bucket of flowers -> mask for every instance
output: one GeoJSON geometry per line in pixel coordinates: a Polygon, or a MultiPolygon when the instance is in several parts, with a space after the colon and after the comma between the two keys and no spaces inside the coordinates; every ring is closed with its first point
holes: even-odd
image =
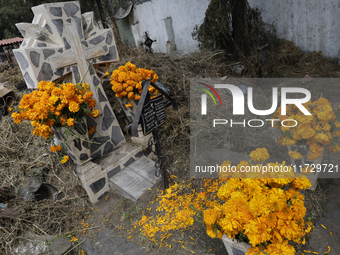
{"type": "MultiPolygon", "coordinates": [[[[304,166],[311,165],[316,169],[320,167],[323,159],[325,146],[332,152],[339,152],[340,150],[339,144],[337,143],[336,138],[340,136],[340,123],[337,121],[330,102],[324,98],[319,98],[317,101],[304,103],[303,106],[313,115],[305,115],[294,105],[287,106],[286,111],[287,115],[281,115],[281,106],[273,116],[281,121],[285,120],[287,128],[275,122],[275,128],[281,129],[282,135],[278,140],[279,144],[287,146],[290,159],[296,170],[301,172],[304,166]]],[[[312,183],[312,190],[315,190],[317,184],[318,170],[313,170],[313,172],[306,172],[312,183]]]]}
{"type": "Polygon", "coordinates": [[[58,152],[58,157],[61,156],[60,160],[61,164],[67,162],[70,156],[76,164],[82,164],[91,159],[90,154],[90,148],[89,133],[94,132],[94,128],[87,126],[86,116],[97,117],[99,113],[98,110],[93,110],[96,104],[96,100],[92,98],[93,94],[90,90],[90,86],[85,83],[74,84],[70,83],[56,84],[50,81],[41,81],[38,85],[38,89],[24,95],[20,101],[17,111],[12,113],[13,121],[19,124],[24,120],[31,121],[31,125],[34,127],[33,134],[41,137],[52,142],[51,151],[58,152]],[[55,143],[54,134],[58,139],[63,141],[60,145],[55,143]],[[78,153],[81,143],[83,146],[82,154],[78,153]]]}
{"type": "MultiPolygon", "coordinates": [[[[211,207],[203,211],[203,221],[206,227],[207,234],[213,238],[221,238],[225,245],[229,255],[244,254],[248,255],[263,254],[292,255],[296,253],[295,249],[292,245],[293,242],[304,244],[306,235],[309,234],[312,228],[312,222],[305,220],[306,209],[304,205],[304,196],[298,192],[311,186],[310,181],[303,175],[296,178],[293,169],[287,166],[291,170],[279,177],[285,176],[287,178],[276,178],[277,173],[267,173],[264,178],[227,178],[224,184],[219,187],[217,193],[218,198],[211,207]]],[[[264,148],[253,151],[250,155],[251,161],[242,161],[235,167],[239,169],[242,167],[256,165],[251,162],[256,161],[262,164],[269,156],[268,151],[264,148]]],[[[267,166],[273,167],[281,165],[281,163],[267,163],[267,166]]],[[[221,167],[231,165],[230,161],[225,161],[221,167]]],[[[223,178],[228,177],[228,174],[222,173],[220,177],[223,178]]]]}
{"type": "MultiPolygon", "coordinates": [[[[135,113],[138,103],[136,103],[140,98],[142,91],[142,80],[148,80],[154,83],[160,78],[157,75],[153,70],[149,70],[142,68],[136,68],[136,65],[127,62],[124,66],[120,66],[118,69],[114,70],[111,76],[111,81],[112,89],[115,93],[115,95],[119,100],[127,116],[131,116],[130,112],[135,113]]],[[[150,86],[149,89],[151,99],[157,96],[159,92],[154,87],[150,86]]]]}

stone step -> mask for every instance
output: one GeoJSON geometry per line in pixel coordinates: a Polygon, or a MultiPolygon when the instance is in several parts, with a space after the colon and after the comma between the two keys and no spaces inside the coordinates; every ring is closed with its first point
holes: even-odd
{"type": "Polygon", "coordinates": [[[126,167],[137,160],[141,157],[143,156],[142,150],[141,147],[135,145],[130,143],[125,143],[117,149],[106,154],[100,158],[93,162],[101,166],[102,170],[106,173],[109,179],[116,174],[121,171],[126,167]]]}
{"type": "Polygon", "coordinates": [[[121,171],[116,174],[109,179],[109,183],[111,190],[112,190],[131,200],[136,201],[150,188],[151,188],[161,180],[161,176],[157,177],[155,174],[156,169],[154,161],[150,159],[143,155],[142,157],[132,163],[121,171]]]}

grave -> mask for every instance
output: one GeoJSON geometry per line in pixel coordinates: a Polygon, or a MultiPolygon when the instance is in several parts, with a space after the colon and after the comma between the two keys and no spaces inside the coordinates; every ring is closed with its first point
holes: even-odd
{"type": "Polygon", "coordinates": [[[34,15],[33,23],[21,23],[15,24],[25,39],[19,49],[13,50],[28,88],[35,89],[40,81],[68,82],[77,83],[82,81],[89,84],[97,103],[95,109],[99,109],[100,115],[96,118],[87,117],[86,121],[89,126],[95,126],[97,131],[89,136],[90,141],[94,142],[90,149],[90,156],[85,152],[89,144],[85,142],[79,143],[69,155],[77,165],[76,172],[91,202],[94,203],[110,190],[109,179],[114,189],[120,189],[123,194],[136,201],[143,193],[160,179],[152,176],[155,172],[155,163],[144,157],[140,147],[127,143],[101,84],[105,79],[104,75],[112,62],[118,62],[119,58],[112,29],[100,29],[95,26],[92,12],[81,14],[80,5],[78,1],[38,5],[32,8],[34,15]]]}

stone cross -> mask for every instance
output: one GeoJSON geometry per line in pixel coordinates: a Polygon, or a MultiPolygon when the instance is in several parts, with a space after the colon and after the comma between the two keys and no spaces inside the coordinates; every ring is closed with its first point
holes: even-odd
{"type": "MultiPolygon", "coordinates": [[[[94,160],[111,151],[125,141],[125,139],[103,89],[101,83],[100,77],[109,68],[110,63],[119,61],[118,55],[113,33],[111,29],[99,29],[94,24],[92,12],[81,15],[80,6],[78,1],[70,2],[43,4],[32,8],[34,15],[32,23],[23,23],[15,24],[24,37],[24,40],[19,49],[14,50],[14,53],[26,82],[29,88],[37,88],[38,83],[42,80],[60,82],[71,82],[76,83],[82,80],[89,84],[97,102],[96,109],[100,110],[100,116],[96,118],[87,118],[88,126],[95,126],[97,132],[95,132],[90,136],[90,140],[94,142],[91,147],[91,155],[94,160]]],[[[83,147],[89,145],[83,142],[78,144],[78,149],[80,155],[83,147]]],[[[70,154],[70,157],[74,159],[74,155],[70,154]]],[[[83,155],[85,161],[87,156],[83,155]]]]}
{"type": "MultiPolygon", "coordinates": [[[[77,83],[83,80],[89,84],[97,102],[96,108],[102,112],[97,118],[86,117],[87,126],[94,126],[96,131],[88,136],[92,146],[87,142],[75,139],[66,144],[69,155],[77,165],[76,172],[91,202],[95,203],[110,190],[109,181],[114,190],[121,190],[135,199],[137,199],[152,186],[154,182],[149,182],[145,178],[153,175],[154,169],[150,168],[148,172],[145,166],[155,164],[144,157],[140,147],[127,143],[124,137],[101,84],[104,74],[108,69],[110,63],[119,61],[113,33],[111,29],[100,29],[95,26],[93,20],[93,13],[85,13],[81,15],[79,1],[43,4],[32,8],[34,15],[32,24],[22,23],[16,24],[25,39],[19,49],[13,50],[25,80],[29,88],[37,88],[38,83],[43,80],[57,82],[55,83],[68,82],[77,83]]],[[[55,135],[60,134],[59,140],[63,138],[63,133],[56,130],[55,135]]]]}

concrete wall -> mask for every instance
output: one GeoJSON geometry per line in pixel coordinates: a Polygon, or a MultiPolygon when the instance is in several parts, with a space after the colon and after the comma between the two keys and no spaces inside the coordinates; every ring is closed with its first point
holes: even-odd
{"type": "Polygon", "coordinates": [[[171,18],[175,42],[177,50],[181,50],[191,52],[198,50],[197,41],[193,40],[191,34],[195,25],[200,25],[203,21],[205,16],[205,12],[211,0],[152,0],[137,4],[129,16],[133,34],[137,45],[144,41],[143,37],[146,30],[148,33],[150,38],[158,41],[152,44],[153,51],[167,53],[167,40],[173,41],[172,35],[169,35],[170,30],[165,28],[170,23],[168,18],[171,18]]]}
{"type": "Polygon", "coordinates": [[[340,46],[340,0],[328,0],[324,1],[312,0],[270,0],[247,0],[252,8],[258,7],[262,12],[262,18],[265,23],[274,23],[277,30],[278,37],[293,41],[297,45],[305,52],[314,51],[322,51],[325,56],[332,57],[338,57],[338,53],[340,46]]]}
{"type": "MultiPolygon", "coordinates": [[[[322,51],[325,56],[334,57],[338,57],[338,53],[340,46],[340,0],[328,0],[324,1],[312,0],[247,0],[252,8],[258,7],[262,12],[262,16],[265,23],[273,23],[276,27],[278,37],[290,40],[300,47],[304,52],[315,51],[322,51]]],[[[166,30],[166,24],[165,19],[170,17],[172,22],[175,41],[177,50],[181,50],[192,52],[198,50],[197,41],[192,39],[191,34],[195,25],[200,25],[203,21],[205,16],[205,12],[211,0],[152,0],[150,1],[144,1],[136,5],[129,17],[136,43],[138,45],[140,41],[145,41],[142,37],[146,30],[149,34],[150,38],[158,41],[152,45],[154,52],[167,52],[166,44],[169,39],[169,31],[166,30]]]]}

